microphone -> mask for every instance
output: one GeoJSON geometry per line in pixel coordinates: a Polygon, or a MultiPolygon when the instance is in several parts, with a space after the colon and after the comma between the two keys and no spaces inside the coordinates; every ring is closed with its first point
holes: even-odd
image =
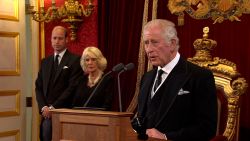
{"type": "Polygon", "coordinates": [[[98,89],[100,85],[104,78],[111,74],[113,72],[118,72],[124,69],[124,64],[122,63],[120,63],[116,65],[112,68],[112,70],[105,74],[101,79],[93,91],[90,95],[87,100],[84,104],[83,107],[86,107],[93,96],[98,89]]]}
{"type": "Polygon", "coordinates": [[[123,70],[124,71],[132,70],[134,68],[134,64],[132,63],[130,63],[126,65],[123,70]]]}
{"type": "Polygon", "coordinates": [[[120,82],[120,74],[126,71],[130,70],[134,68],[134,64],[132,63],[130,63],[125,66],[124,67],[121,71],[120,69],[120,72],[118,74],[118,89],[119,103],[119,111],[122,112],[122,104],[121,97],[120,82]]]}
{"type": "Polygon", "coordinates": [[[111,72],[117,72],[122,70],[123,68],[124,70],[124,66],[125,67],[123,63],[121,63],[117,64],[117,65],[113,67],[111,72]]]}

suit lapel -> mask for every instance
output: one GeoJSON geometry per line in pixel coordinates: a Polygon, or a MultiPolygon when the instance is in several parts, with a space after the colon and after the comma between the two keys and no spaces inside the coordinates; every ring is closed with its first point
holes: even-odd
{"type": "Polygon", "coordinates": [[[53,55],[49,57],[47,61],[49,61],[44,64],[47,66],[43,67],[45,72],[45,76],[44,79],[45,83],[43,84],[46,84],[45,89],[45,94],[47,94],[48,87],[52,71],[53,64],[54,60],[54,56],[53,55]]]}
{"type": "Polygon", "coordinates": [[[158,69],[155,69],[149,72],[146,73],[148,74],[145,74],[144,78],[146,79],[142,81],[145,83],[142,84],[141,89],[141,94],[143,95],[139,95],[142,97],[140,98],[142,102],[139,101],[138,104],[138,106],[141,108],[137,108],[142,111],[138,111],[139,113],[144,114],[145,108],[147,104],[147,100],[150,94],[151,94],[151,90],[153,83],[157,70],[158,69]],[[145,103],[142,103],[143,102],[145,103]]]}
{"type": "MultiPolygon", "coordinates": [[[[157,119],[156,127],[158,126],[168,113],[169,110],[175,101],[179,91],[190,77],[190,73],[188,71],[186,62],[181,57],[178,63],[174,69],[171,72],[161,87],[158,92],[161,93],[163,93],[161,102],[159,107],[159,111],[157,117],[158,121],[157,119]]],[[[155,97],[157,94],[156,92],[156,94],[155,97]]]]}

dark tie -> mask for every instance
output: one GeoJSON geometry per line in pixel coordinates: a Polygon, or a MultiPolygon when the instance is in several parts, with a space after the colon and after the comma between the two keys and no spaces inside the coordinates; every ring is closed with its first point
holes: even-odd
{"type": "Polygon", "coordinates": [[[157,88],[158,88],[161,83],[162,79],[162,75],[164,71],[161,69],[159,71],[158,69],[158,73],[157,71],[158,75],[154,86],[154,92],[155,92],[157,88]]]}
{"type": "Polygon", "coordinates": [[[55,71],[56,71],[59,64],[59,60],[57,59],[59,59],[59,55],[56,55],[54,63],[54,67],[55,71]]]}

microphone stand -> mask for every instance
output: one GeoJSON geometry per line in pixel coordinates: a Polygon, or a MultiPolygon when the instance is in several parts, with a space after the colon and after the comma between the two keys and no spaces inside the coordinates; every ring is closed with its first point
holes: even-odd
{"type": "Polygon", "coordinates": [[[134,64],[132,63],[130,63],[126,65],[118,74],[118,84],[117,82],[118,86],[118,90],[119,102],[119,111],[122,112],[122,102],[121,97],[120,82],[120,74],[126,71],[130,70],[134,68],[134,64]]]}
{"type": "Polygon", "coordinates": [[[92,98],[97,90],[99,86],[102,82],[104,78],[108,75],[112,73],[112,71],[109,71],[109,72],[105,74],[99,82],[96,87],[88,98],[86,102],[84,103],[83,107],[86,107],[87,106],[89,102],[92,98]]]}
{"type": "Polygon", "coordinates": [[[116,72],[122,70],[124,67],[125,66],[121,63],[118,64],[112,68],[112,71],[110,71],[104,75],[95,88],[88,98],[86,102],[84,103],[83,107],[86,107],[91,99],[94,95],[97,90],[104,79],[106,77],[112,73],[112,72],[116,72]]]}
{"type": "Polygon", "coordinates": [[[118,81],[118,84],[117,82],[118,86],[118,90],[119,104],[119,111],[122,112],[122,105],[121,96],[120,83],[120,74],[125,71],[123,70],[119,72],[118,75],[118,79],[117,77],[118,81]]]}

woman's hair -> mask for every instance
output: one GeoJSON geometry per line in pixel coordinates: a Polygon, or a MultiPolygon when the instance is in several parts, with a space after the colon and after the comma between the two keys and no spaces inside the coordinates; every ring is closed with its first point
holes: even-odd
{"type": "Polygon", "coordinates": [[[83,70],[84,71],[86,71],[86,64],[85,60],[87,58],[85,57],[96,58],[97,67],[102,71],[104,71],[105,70],[107,66],[107,62],[106,58],[105,58],[100,50],[96,47],[86,47],[83,52],[82,55],[80,63],[83,70]]]}

